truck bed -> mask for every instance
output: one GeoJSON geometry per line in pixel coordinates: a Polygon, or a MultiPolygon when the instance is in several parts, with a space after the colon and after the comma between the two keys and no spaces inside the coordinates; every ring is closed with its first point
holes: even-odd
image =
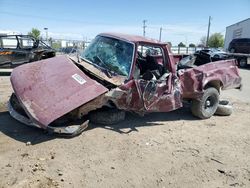
{"type": "Polygon", "coordinates": [[[223,60],[209,63],[199,66],[192,68],[179,70],[178,73],[180,78],[181,86],[183,94],[183,98],[196,98],[202,95],[203,92],[205,87],[211,86],[217,88],[220,92],[220,89],[225,90],[225,89],[236,88],[240,88],[241,86],[241,78],[239,75],[239,73],[236,60],[232,59],[228,60],[223,60]]]}

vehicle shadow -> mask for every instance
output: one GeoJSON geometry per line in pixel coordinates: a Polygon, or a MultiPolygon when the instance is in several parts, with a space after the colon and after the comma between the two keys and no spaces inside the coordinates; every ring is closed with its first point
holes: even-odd
{"type": "Polygon", "coordinates": [[[30,127],[23,124],[17,121],[13,118],[10,116],[8,112],[0,112],[0,132],[18,141],[25,143],[29,142],[33,145],[38,144],[42,142],[48,141],[56,138],[56,136],[55,135],[51,135],[45,132],[44,130],[33,127],[30,127]]]}
{"type": "Polygon", "coordinates": [[[168,121],[177,121],[181,120],[192,121],[200,120],[191,114],[190,107],[184,107],[182,108],[174,111],[168,112],[162,113],[164,112],[152,113],[142,116],[137,115],[137,114],[128,113],[127,112],[125,121],[116,124],[105,126],[106,125],[94,124],[90,124],[87,130],[93,129],[99,127],[117,132],[121,134],[127,134],[134,131],[138,131],[137,127],[154,126],[163,125],[168,121]],[[126,129],[126,131],[123,130],[126,129]]]}
{"type": "MultiPolygon", "coordinates": [[[[138,131],[137,127],[154,126],[163,125],[167,121],[176,121],[183,120],[194,121],[199,119],[193,117],[188,107],[184,107],[182,108],[171,112],[161,113],[151,113],[144,116],[140,116],[132,113],[127,113],[125,120],[120,123],[115,124],[107,126],[91,123],[90,123],[88,128],[85,131],[101,127],[102,128],[110,130],[122,134],[127,134],[134,131],[138,131]],[[129,129],[128,131],[124,131],[124,129],[129,129]]],[[[45,131],[41,129],[27,126],[17,121],[10,116],[8,112],[0,112],[0,132],[18,141],[25,143],[29,142],[33,145],[48,141],[55,139],[67,139],[72,137],[63,136],[56,134],[49,134],[45,131]]]]}

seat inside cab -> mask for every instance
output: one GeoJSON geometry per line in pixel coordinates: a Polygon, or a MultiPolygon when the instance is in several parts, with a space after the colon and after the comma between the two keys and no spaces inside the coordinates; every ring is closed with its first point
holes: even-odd
{"type": "Polygon", "coordinates": [[[166,63],[164,62],[165,60],[163,54],[163,50],[161,47],[146,45],[139,45],[137,49],[137,56],[135,68],[134,77],[136,79],[153,80],[157,80],[161,78],[164,74],[168,72],[166,68],[166,63]]]}

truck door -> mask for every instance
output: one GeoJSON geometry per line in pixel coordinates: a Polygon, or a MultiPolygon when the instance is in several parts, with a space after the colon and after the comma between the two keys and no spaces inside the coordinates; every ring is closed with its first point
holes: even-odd
{"type": "Polygon", "coordinates": [[[17,47],[17,41],[15,36],[2,36],[0,39],[0,64],[1,66],[10,65],[10,64],[12,61],[12,57],[14,52],[12,51],[15,50],[17,47]]]}
{"type": "Polygon", "coordinates": [[[32,52],[31,52],[34,45],[34,39],[28,36],[17,36],[18,42],[18,47],[16,51],[15,52],[15,57],[12,62],[15,66],[16,65],[29,62],[31,58],[32,52]]]}
{"type": "Polygon", "coordinates": [[[141,101],[142,101],[143,109],[148,112],[166,112],[174,110],[179,108],[182,107],[181,94],[181,90],[179,82],[177,77],[173,76],[172,73],[167,73],[159,80],[146,80],[138,79],[140,80],[135,80],[135,84],[137,89],[138,95],[141,101]]]}
{"type": "Polygon", "coordinates": [[[11,60],[11,53],[13,52],[3,49],[4,48],[0,48],[0,66],[5,66],[10,64],[11,60]]]}
{"type": "Polygon", "coordinates": [[[141,70],[141,74],[140,79],[135,80],[135,84],[139,95],[142,101],[143,106],[145,111],[154,112],[165,112],[174,110],[182,106],[180,85],[177,76],[173,75],[168,69],[168,61],[161,46],[146,44],[139,44],[137,51],[141,58],[140,62],[136,62],[141,70]],[[152,78],[145,76],[147,74],[152,75],[152,78]]]}
{"type": "Polygon", "coordinates": [[[6,55],[5,58],[9,59],[8,60],[11,65],[16,65],[21,64],[27,62],[29,62],[29,53],[30,55],[29,49],[23,48],[22,45],[18,39],[19,36],[13,35],[8,35],[10,36],[5,36],[1,37],[2,41],[2,46],[6,55]]]}
{"type": "Polygon", "coordinates": [[[139,113],[152,112],[166,112],[174,110],[182,107],[181,93],[182,93],[180,84],[178,78],[170,73],[163,76],[162,80],[155,80],[133,79],[125,84],[118,88],[113,91],[111,99],[116,99],[112,100],[116,106],[120,109],[124,109],[128,111],[134,111],[139,113]]]}
{"type": "Polygon", "coordinates": [[[166,112],[174,110],[178,108],[182,107],[181,92],[181,87],[179,82],[179,78],[168,70],[167,61],[163,54],[163,48],[155,46],[148,45],[138,46],[137,51],[137,55],[136,62],[134,62],[134,72],[132,73],[133,77],[130,81],[120,87],[121,91],[118,91],[126,94],[119,94],[120,98],[114,102],[118,108],[123,109],[144,113],[145,112],[166,112]]]}

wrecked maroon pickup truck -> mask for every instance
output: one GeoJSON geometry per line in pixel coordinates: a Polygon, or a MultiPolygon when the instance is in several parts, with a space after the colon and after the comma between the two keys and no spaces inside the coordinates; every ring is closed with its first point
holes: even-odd
{"type": "Polygon", "coordinates": [[[31,64],[27,64],[14,69],[11,76],[11,81],[14,92],[9,101],[9,111],[12,117],[28,125],[45,129],[51,132],[59,133],[69,135],[76,135],[82,132],[88,125],[89,119],[96,123],[109,124],[115,123],[125,118],[125,111],[141,114],[153,112],[166,112],[175,110],[182,107],[184,100],[191,101],[191,108],[193,115],[203,119],[211,117],[216,111],[219,101],[219,94],[221,89],[240,88],[241,84],[241,80],[235,60],[226,60],[208,63],[200,66],[195,66],[182,68],[178,68],[168,45],[163,43],[137,36],[109,33],[105,33],[97,36],[82,54],[74,57],[60,56],[41,61],[31,64]]]}

